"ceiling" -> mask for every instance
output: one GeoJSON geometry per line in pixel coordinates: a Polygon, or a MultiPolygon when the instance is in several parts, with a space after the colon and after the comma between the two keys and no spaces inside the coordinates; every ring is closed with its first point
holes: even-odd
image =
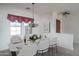
{"type": "MultiPolygon", "coordinates": [[[[59,12],[68,11],[69,11],[74,14],[74,13],[78,13],[79,11],[79,3],[36,3],[35,6],[35,12],[37,12],[41,14],[42,13],[46,13],[50,12],[55,11],[59,13],[59,12]]],[[[0,5],[8,6],[22,9],[27,9],[25,8],[30,7],[32,10],[32,4],[30,3],[1,3],[0,5]]]]}

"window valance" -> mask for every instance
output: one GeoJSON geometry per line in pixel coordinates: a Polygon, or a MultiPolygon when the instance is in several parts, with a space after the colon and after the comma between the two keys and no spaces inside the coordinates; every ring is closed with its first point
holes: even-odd
{"type": "Polygon", "coordinates": [[[33,19],[28,17],[19,16],[8,14],[7,19],[11,21],[12,22],[13,22],[17,21],[21,23],[22,22],[28,23],[29,22],[33,22],[33,19]]]}

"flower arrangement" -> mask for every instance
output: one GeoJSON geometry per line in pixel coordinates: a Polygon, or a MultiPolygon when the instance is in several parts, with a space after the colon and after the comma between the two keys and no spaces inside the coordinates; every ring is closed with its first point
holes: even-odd
{"type": "Polygon", "coordinates": [[[34,42],[38,39],[40,38],[35,34],[31,36],[30,39],[30,40],[34,42]]]}

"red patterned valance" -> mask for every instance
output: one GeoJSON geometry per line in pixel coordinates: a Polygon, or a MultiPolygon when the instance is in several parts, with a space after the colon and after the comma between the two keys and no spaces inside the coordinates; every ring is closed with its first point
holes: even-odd
{"type": "Polygon", "coordinates": [[[12,22],[13,22],[17,21],[21,23],[22,22],[28,23],[29,22],[33,22],[33,19],[31,18],[19,16],[8,14],[8,15],[7,19],[11,21],[12,22]]]}

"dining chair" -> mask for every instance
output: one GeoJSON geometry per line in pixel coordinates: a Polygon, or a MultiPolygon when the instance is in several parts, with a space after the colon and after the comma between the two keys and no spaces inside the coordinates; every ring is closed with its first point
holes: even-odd
{"type": "Polygon", "coordinates": [[[18,56],[35,56],[37,52],[37,45],[33,43],[29,44],[24,46],[23,47],[18,54],[18,56]]]}
{"type": "MultiPolygon", "coordinates": [[[[49,46],[48,40],[44,39],[45,40],[41,40],[37,46],[38,47],[37,51],[37,55],[40,54],[43,56],[44,53],[50,51],[48,50],[49,46]]],[[[49,56],[49,53],[48,54],[49,56]]]]}
{"type": "Polygon", "coordinates": [[[11,38],[11,43],[15,43],[22,42],[22,40],[20,36],[18,35],[13,35],[11,38]]]}
{"type": "Polygon", "coordinates": [[[51,52],[50,48],[51,50],[52,48],[52,54],[53,56],[54,48],[56,48],[56,54],[57,52],[57,37],[53,37],[52,39],[49,39],[49,52],[51,52]]]}
{"type": "Polygon", "coordinates": [[[17,53],[23,46],[24,45],[22,40],[20,36],[18,35],[13,35],[10,40],[11,40],[8,46],[9,46],[9,47],[10,52],[15,52],[17,55],[17,53]]]}

